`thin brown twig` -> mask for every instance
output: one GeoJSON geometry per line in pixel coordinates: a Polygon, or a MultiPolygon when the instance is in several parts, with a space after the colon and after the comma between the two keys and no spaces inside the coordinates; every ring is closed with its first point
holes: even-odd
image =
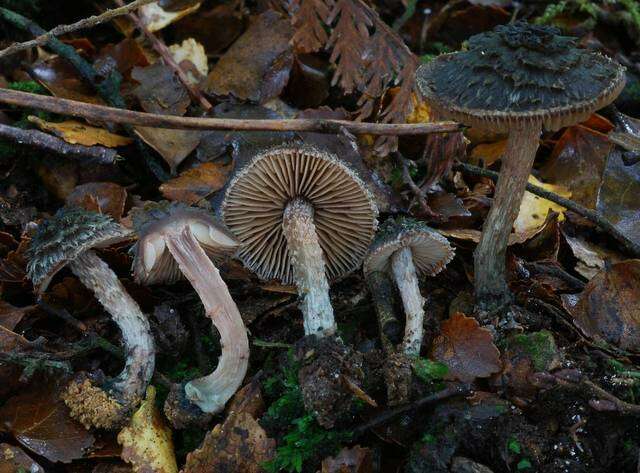
{"type": "Polygon", "coordinates": [[[395,152],[396,156],[402,168],[402,177],[404,184],[408,186],[414,195],[415,198],[418,202],[423,212],[430,216],[433,213],[428,205],[425,194],[422,190],[413,180],[410,173],[410,167],[414,165],[414,163],[407,159],[400,152],[395,152]]]}
{"type": "MultiPolygon", "coordinates": [[[[617,242],[621,244],[624,250],[631,255],[636,257],[640,257],[640,245],[632,241],[628,238],[608,220],[599,213],[593,210],[586,208],[571,200],[532,184],[528,183],[526,190],[532,193],[562,206],[582,216],[599,227],[613,237],[617,242]]],[[[465,163],[458,163],[454,165],[454,169],[460,171],[477,176],[489,178],[496,182],[500,174],[495,172],[465,163]]]]}
{"type": "Polygon", "coordinates": [[[53,38],[79,30],[92,27],[109,21],[119,16],[123,16],[140,7],[153,2],[157,0],[136,0],[131,3],[119,7],[114,9],[108,10],[101,14],[82,19],[74,23],[65,25],[59,25],[47,32],[31,40],[20,43],[16,43],[0,51],[0,58],[2,58],[21,51],[45,44],[53,38]]]}
{"type": "Polygon", "coordinates": [[[116,150],[107,148],[100,146],[86,146],[75,144],[71,144],[59,138],[37,130],[27,130],[2,124],[0,124],[0,137],[17,143],[31,146],[65,156],[73,156],[87,159],[100,164],[114,164],[118,155],[116,150]]]}
{"type": "MultiPolygon", "coordinates": [[[[175,61],[168,47],[155,34],[150,31],[137,15],[132,12],[128,15],[137,27],[144,35],[159,55],[160,55],[167,66],[174,70],[179,79],[187,90],[192,99],[198,101],[205,111],[209,111],[213,108],[212,104],[207,100],[197,86],[193,85],[182,68],[175,61]]],[[[123,0],[115,0],[116,4],[123,6],[123,0]]]]}
{"type": "Polygon", "coordinates": [[[60,114],[107,122],[152,127],[178,129],[255,131],[285,131],[339,133],[342,128],[354,134],[389,135],[415,135],[431,133],[442,133],[458,131],[464,128],[460,124],[453,122],[421,123],[415,124],[397,124],[358,122],[345,120],[323,119],[230,119],[187,117],[155,114],[121,109],[60,98],[4,89],[0,89],[0,102],[16,106],[34,108],[60,114]]]}

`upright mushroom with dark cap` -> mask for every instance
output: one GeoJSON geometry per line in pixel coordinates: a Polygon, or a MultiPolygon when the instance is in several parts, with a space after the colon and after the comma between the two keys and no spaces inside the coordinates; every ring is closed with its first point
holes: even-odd
{"type": "Polygon", "coordinates": [[[625,82],[624,68],[605,56],[577,48],[575,39],[561,35],[557,28],[518,22],[470,38],[468,50],[440,56],[419,68],[417,78],[418,86],[436,113],[474,127],[510,133],[493,204],[484,225],[482,237],[475,254],[475,290],[479,305],[487,308],[501,306],[510,299],[505,274],[505,258],[508,238],[521,203],[543,129],[553,131],[585,120],[595,111],[611,103],[623,89],[625,82]]]}
{"type": "Polygon", "coordinates": [[[418,284],[418,275],[436,275],[450,262],[454,255],[453,249],[445,238],[421,222],[410,218],[400,217],[395,220],[390,218],[382,225],[364,260],[363,271],[368,279],[375,272],[391,273],[400,293],[405,311],[406,321],[403,348],[405,355],[419,356],[423,336],[424,302],[418,284]]]}
{"type": "Polygon", "coordinates": [[[329,281],[352,271],[358,267],[374,235],[377,223],[377,208],[372,195],[363,181],[350,165],[333,154],[303,144],[271,148],[259,153],[237,172],[227,188],[220,210],[226,224],[242,243],[238,254],[247,267],[264,279],[276,278],[287,284],[295,283],[302,300],[301,309],[303,313],[305,334],[322,336],[334,333],[336,328],[333,311],[329,297],[329,281]]]}
{"type": "Polygon", "coordinates": [[[175,203],[149,205],[143,210],[134,212],[134,223],[140,239],[135,247],[134,274],[137,281],[146,284],[174,282],[183,275],[189,280],[203,303],[206,314],[212,321],[221,336],[222,352],[216,369],[211,374],[191,381],[173,390],[165,405],[165,412],[176,427],[182,427],[204,417],[203,413],[213,414],[221,411],[227,402],[241,385],[248,367],[249,349],[246,330],[239,311],[211,258],[218,260],[232,255],[238,248],[239,242],[206,211],[175,203]]]}
{"type": "Polygon", "coordinates": [[[124,422],[132,409],[142,398],[154,370],[155,354],[149,323],[137,304],[129,295],[116,275],[92,249],[107,246],[127,238],[128,232],[107,216],[75,208],[63,208],[52,218],[42,223],[32,241],[29,252],[28,273],[39,295],[43,293],[54,275],[67,265],[86,287],[92,290],[99,301],[110,314],[121,331],[127,357],[124,369],[118,376],[99,387],[86,379],[81,382],[72,382],[63,395],[64,400],[71,410],[71,415],[88,427],[117,428],[124,422]]]}

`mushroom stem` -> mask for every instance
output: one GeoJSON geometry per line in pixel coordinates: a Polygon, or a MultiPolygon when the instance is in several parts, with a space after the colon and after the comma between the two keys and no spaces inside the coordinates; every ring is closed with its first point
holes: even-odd
{"type": "Polygon", "coordinates": [[[83,253],[70,263],[70,269],[80,280],[82,284],[93,291],[97,299],[110,314],[121,331],[126,355],[125,367],[115,380],[112,388],[122,396],[117,400],[129,405],[134,404],[143,398],[148,384],[153,374],[155,363],[155,350],[148,320],[138,305],[127,292],[117,276],[101,258],[94,252],[90,250],[83,253]]]}
{"type": "Polygon", "coordinates": [[[506,252],[509,236],[518,213],[538,147],[542,127],[538,124],[529,124],[520,128],[511,130],[508,139],[506,151],[502,159],[502,165],[491,208],[484,224],[481,239],[474,255],[475,285],[476,298],[480,307],[489,310],[497,308],[509,302],[510,295],[506,279],[506,252]]]}
{"type": "Polygon", "coordinates": [[[329,295],[329,284],[326,276],[324,258],[314,223],[314,210],[312,205],[303,199],[295,198],[289,202],[284,211],[282,227],[283,233],[286,238],[295,280],[299,293],[302,298],[301,309],[303,314],[305,335],[315,334],[321,336],[333,334],[336,329],[333,311],[329,295]]]}
{"type": "Polygon", "coordinates": [[[165,238],[166,245],[184,275],[190,282],[201,299],[206,313],[220,334],[222,351],[216,368],[211,374],[191,381],[185,385],[185,396],[204,412],[211,413],[220,412],[242,383],[248,367],[249,347],[246,330],[238,308],[231,296],[225,283],[220,276],[219,271],[201,247],[187,226],[181,233],[165,238]]]}
{"type": "Polygon", "coordinates": [[[394,310],[394,297],[392,284],[386,272],[374,271],[369,274],[365,277],[377,316],[382,346],[385,352],[389,355],[395,352],[394,347],[400,334],[401,327],[394,310]]]}
{"type": "Polygon", "coordinates": [[[404,352],[409,356],[419,356],[423,338],[424,300],[420,292],[415,266],[414,267],[412,252],[408,246],[397,251],[392,255],[391,262],[391,266],[394,277],[401,296],[406,316],[405,332],[403,342],[404,352]]]}

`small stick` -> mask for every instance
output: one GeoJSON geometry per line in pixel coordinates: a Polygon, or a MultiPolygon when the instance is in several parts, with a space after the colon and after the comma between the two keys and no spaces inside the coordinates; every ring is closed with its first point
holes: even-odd
{"type": "Polygon", "coordinates": [[[396,154],[397,158],[401,165],[403,182],[409,187],[417,200],[423,212],[427,215],[433,215],[434,213],[428,205],[425,194],[423,191],[413,180],[410,173],[410,167],[413,163],[398,152],[396,154]]]}
{"type": "Polygon", "coordinates": [[[88,160],[101,164],[113,164],[116,160],[118,156],[116,150],[100,146],[86,146],[68,143],[62,139],[37,130],[27,130],[2,124],[0,124],[0,137],[10,140],[19,144],[27,145],[66,156],[73,156],[81,158],[88,158],[88,160]]]}
{"type": "MultiPolygon", "coordinates": [[[[626,237],[624,234],[598,212],[588,209],[571,200],[532,184],[527,183],[526,190],[532,193],[562,206],[582,216],[596,225],[609,234],[631,255],[636,257],[640,257],[640,246],[626,237]]],[[[497,181],[499,174],[495,172],[465,163],[458,162],[453,169],[477,176],[491,178],[493,181],[497,181]]]]}
{"type": "MultiPolygon", "coordinates": [[[[156,35],[151,32],[136,14],[131,11],[128,15],[135,24],[149,41],[158,54],[161,56],[166,65],[173,69],[193,100],[197,100],[206,112],[213,108],[212,104],[205,98],[199,88],[195,86],[191,83],[183,70],[175,61],[169,49],[156,35]]],[[[115,0],[116,3],[122,7],[124,5],[122,0],[115,0]]]]}
{"type": "Polygon", "coordinates": [[[130,125],[177,129],[256,131],[311,131],[329,133],[340,133],[343,128],[352,133],[359,134],[388,135],[417,135],[431,133],[445,133],[463,130],[462,125],[454,122],[420,123],[414,124],[395,124],[360,122],[346,120],[324,119],[231,119],[188,117],[154,114],[127,110],[54,97],[4,89],[0,89],[0,102],[21,107],[30,107],[59,114],[130,125]]]}
{"type": "Polygon", "coordinates": [[[142,6],[152,3],[157,0],[137,0],[133,2],[115,9],[108,10],[101,14],[83,19],[71,24],[57,26],[51,30],[43,33],[31,40],[20,43],[16,43],[0,51],[0,59],[15,53],[35,47],[44,45],[52,39],[56,37],[76,31],[81,29],[90,28],[109,21],[115,18],[126,14],[142,6]]]}

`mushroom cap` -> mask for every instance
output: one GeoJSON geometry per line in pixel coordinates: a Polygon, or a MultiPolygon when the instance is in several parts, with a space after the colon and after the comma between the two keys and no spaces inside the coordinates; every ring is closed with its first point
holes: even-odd
{"type": "Polygon", "coordinates": [[[541,124],[546,130],[554,130],[586,120],[592,113],[614,101],[625,85],[625,68],[614,61],[600,54],[577,48],[575,38],[560,35],[560,30],[553,27],[534,25],[521,21],[513,24],[498,26],[492,31],[472,36],[468,42],[468,50],[439,56],[417,70],[417,82],[420,90],[438,114],[472,126],[491,127],[497,131],[506,131],[517,126],[541,124]]]}
{"type": "Polygon", "coordinates": [[[63,207],[57,211],[55,215],[39,225],[36,233],[31,242],[27,255],[29,262],[27,268],[29,277],[33,283],[37,293],[41,294],[45,291],[54,275],[61,269],[84,252],[93,248],[107,247],[113,244],[127,239],[130,232],[108,216],[79,208],[71,207],[63,207]]]}
{"type": "Polygon", "coordinates": [[[184,229],[188,227],[203,249],[214,261],[218,261],[234,254],[239,246],[239,241],[219,222],[207,211],[175,202],[162,202],[158,203],[149,203],[142,209],[135,209],[132,214],[135,229],[140,238],[132,250],[134,257],[133,268],[135,280],[139,283],[146,284],[170,284],[182,278],[182,274],[178,265],[166,247],[165,238],[180,235],[184,229]]]}
{"type": "Polygon", "coordinates": [[[413,261],[418,275],[426,275],[433,276],[439,273],[454,257],[454,250],[446,238],[423,223],[412,218],[398,217],[397,219],[389,218],[382,225],[369,249],[364,261],[363,268],[365,276],[374,272],[385,272],[391,269],[391,256],[397,251],[404,248],[410,248],[413,256],[413,261]]]}
{"type": "Polygon", "coordinates": [[[282,226],[283,214],[288,203],[294,198],[304,198],[314,207],[314,222],[320,245],[324,253],[326,273],[329,279],[336,279],[356,269],[362,260],[377,228],[377,207],[372,194],[352,166],[332,153],[307,145],[286,145],[263,150],[239,170],[228,185],[221,207],[221,214],[227,226],[243,242],[238,255],[245,265],[263,279],[278,279],[287,284],[293,284],[293,270],[282,226]]]}

